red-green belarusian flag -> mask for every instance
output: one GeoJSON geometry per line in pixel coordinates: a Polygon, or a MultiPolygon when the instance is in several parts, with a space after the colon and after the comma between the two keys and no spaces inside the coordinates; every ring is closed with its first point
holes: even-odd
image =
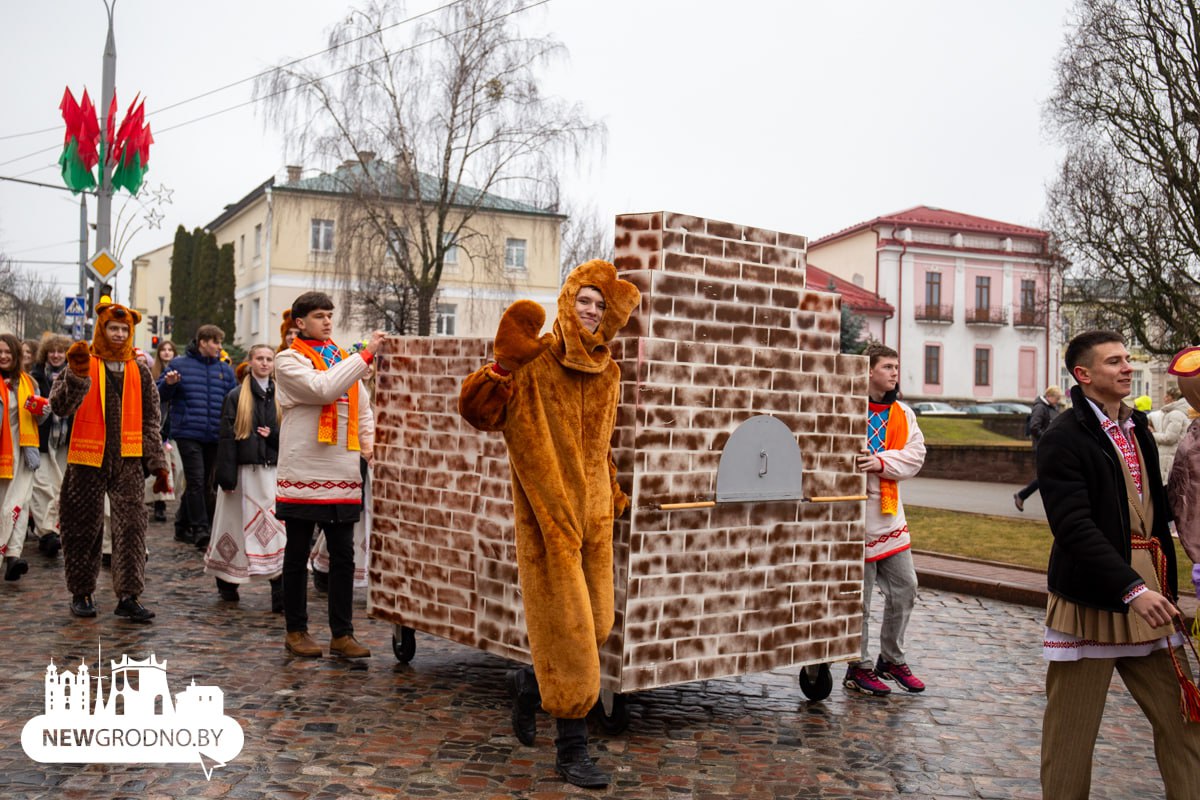
{"type": "Polygon", "coordinates": [[[66,186],[75,193],[96,187],[96,179],[92,171],[99,161],[98,149],[99,127],[95,108],[85,88],[81,104],[77,103],[68,86],[65,90],[60,107],[66,127],[63,151],[59,159],[62,177],[66,186]]]}
{"type": "Polygon", "coordinates": [[[144,99],[140,104],[136,96],[116,134],[112,152],[114,169],[111,180],[114,188],[125,187],[133,196],[138,192],[148,169],[149,146],[154,141],[149,126],[144,121],[144,99]]]}

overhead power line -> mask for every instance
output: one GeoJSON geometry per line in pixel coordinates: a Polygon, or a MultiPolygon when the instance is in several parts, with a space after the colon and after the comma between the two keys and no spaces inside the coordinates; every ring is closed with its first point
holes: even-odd
{"type": "MultiPolygon", "coordinates": [[[[389,25],[354,38],[335,46],[295,59],[279,68],[288,68],[307,60],[326,54],[341,47],[390,30],[444,10],[464,0],[454,0],[433,9],[398,21],[389,25]]],[[[163,107],[147,113],[147,118],[227,90],[257,79],[273,72],[277,68],[271,68],[163,107]]],[[[61,124],[52,127],[12,134],[0,135],[0,141],[39,135],[62,130],[61,124]]],[[[39,153],[35,153],[13,160],[21,160],[39,153]]],[[[0,162],[1,165],[12,162],[0,162]]]]}

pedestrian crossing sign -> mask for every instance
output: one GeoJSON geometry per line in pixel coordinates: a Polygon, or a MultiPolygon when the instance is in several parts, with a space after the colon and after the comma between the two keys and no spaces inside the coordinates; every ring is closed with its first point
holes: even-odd
{"type": "Polygon", "coordinates": [[[69,318],[76,317],[85,317],[85,302],[83,296],[70,296],[64,298],[64,316],[69,318]]]}

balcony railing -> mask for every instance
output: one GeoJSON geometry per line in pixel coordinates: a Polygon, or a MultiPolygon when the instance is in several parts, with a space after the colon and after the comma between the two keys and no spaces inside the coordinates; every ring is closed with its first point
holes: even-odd
{"type": "Polygon", "coordinates": [[[1002,307],[983,307],[981,308],[968,308],[965,320],[968,325],[1003,325],[1007,324],[1007,309],[1002,307]]]}
{"type": "Polygon", "coordinates": [[[1017,306],[1013,310],[1013,325],[1016,327],[1028,327],[1045,328],[1047,325],[1048,314],[1046,308],[1033,308],[1017,306]]]}
{"type": "Polygon", "coordinates": [[[917,305],[914,309],[914,318],[919,321],[946,323],[952,323],[954,319],[954,309],[952,305],[917,305]]]}

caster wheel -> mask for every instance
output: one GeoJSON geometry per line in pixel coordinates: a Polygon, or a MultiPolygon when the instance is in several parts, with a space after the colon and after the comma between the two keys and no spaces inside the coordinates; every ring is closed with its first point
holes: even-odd
{"type": "Polygon", "coordinates": [[[397,660],[402,663],[409,663],[415,655],[416,646],[414,629],[404,626],[396,625],[394,629],[392,639],[392,649],[397,660]]]}
{"type": "Polygon", "coordinates": [[[815,701],[823,700],[829,696],[832,690],[833,680],[829,663],[805,667],[801,670],[798,677],[800,689],[808,699],[815,701]]]}

